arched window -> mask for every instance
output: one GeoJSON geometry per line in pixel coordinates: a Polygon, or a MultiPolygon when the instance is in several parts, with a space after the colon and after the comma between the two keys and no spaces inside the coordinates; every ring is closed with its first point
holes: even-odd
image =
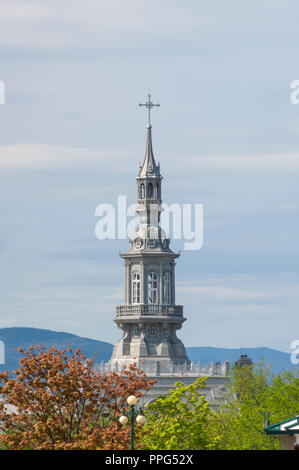
{"type": "Polygon", "coordinates": [[[163,293],[163,303],[166,304],[170,304],[171,302],[171,277],[169,272],[165,272],[164,274],[163,293]]]}
{"type": "Polygon", "coordinates": [[[141,199],[144,199],[145,195],[145,190],[143,182],[140,187],[140,195],[141,199]]]}
{"type": "Polygon", "coordinates": [[[152,198],[153,194],[153,185],[152,183],[148,183],[147,190],[147,196],[148,198],[152,198]]]}
{"type": "Polygon", "coordinates": [[[135,272],[132,277],[132,303],[135,304],[139,304],[140,302],[140,274],[135,272]]]}
{"type": "Polygon", "coordinates": [[[158,277],[156,273],[152,272],[148,274],[148,303],[151,304],[157,304],[158,302],[158,277]]]}

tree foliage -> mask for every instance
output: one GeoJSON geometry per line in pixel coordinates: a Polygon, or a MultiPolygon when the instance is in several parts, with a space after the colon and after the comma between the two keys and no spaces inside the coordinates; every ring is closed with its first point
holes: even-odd
{"type": "Polygon", "coordinates": [[[147,421],[141,432],[140,440],[142,448],[147,449],[170,450],[195,449],[205,449],[210,444],[207,427],[209,411],[209,406],[201,390],[205,385],[206,378],[198,378],[193,384],[185,386],[183,383],[177,382],[174,389],[170,390],[168,394],[159,398],[148,406],[146,410],[146,415],[147,421]]]}
{"type": "Polygon", "coordinates": [[[0,374],[0,395],[6,402],[16,407],[16,411],[8,411],[4,401],[0,405],[0,444],[5,445],[12,449],[129,449],[129,427],[123,427],[117,422],[128,395],[135,394],[138,398],[156,382],[148,380],[143,372],[134,365],[124,369],[118,374],[114,372],[103,374],[95,372],[92,361],[86,359],[79,349],[73,353],[69,348],[70,358],[66,351],[53,348],[47,349],[41,346],[31,346],[27,351],[19,350],[25,355],[20,361],[20,367],[15,371],[15,377],[10,378],[8,371],[0,374]]]}
{"type": "Polygon", "coordinates": [[[262,362],[260,364],[240,367],[235,366],[232,368],[231,387],[225,401],[217,412],[211,412],[209,428],[213,439],[218,443],[216,448],[238,450],[278,449],[279,445],[277,438],[264,434],[264,428],[266,416],[270,416],[271,424],[290,418],[298,414],[299,396],[299,376],[298,372],[288,370],[275,375],[271,374],[271,367],[262,362]]]}
{"type": "MultiPolygon", "coordinates": [[[[147,378],[134,364],[118,373],[96,373],[91,360],[86,360],[80,351],[49,349],[39,346],[32,346],[26,351],[21,351],[24,355],[14,376],[10,377],[8,372],[0,373],[0,396],[3,400],[0,404],[0,448],[4,446],[13,449],[129,449],[130,426],[120,426],[118,419],[129,395],[141,396],[156,382],[147,378]],[[15,410],[6,408],[6,402],[14,406],[15,410]]],[[[278,439],[265,434],[263,430],[266,412],[270,414],[271,424],[298,415],[299,391],[299,374],[294,371],[287,371],[274,375],[265,363],[250,366],[233,367],[231,373],[231,386],[217,412],[211,411],[203,394],[206,378],[198,378],[191,386],[178,382],[175,388],[149,405],[145,410],[147,421],[142,429],[135,428],[135,438],[136,448],[164,450],[203,449],[228,449],[249,450],[278,448],[278,439]]]]}

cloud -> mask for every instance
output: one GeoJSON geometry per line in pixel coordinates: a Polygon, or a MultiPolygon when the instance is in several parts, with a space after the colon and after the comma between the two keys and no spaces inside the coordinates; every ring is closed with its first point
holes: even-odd
{"type": "MultiPolygon", "coordinates": [[[[113,171],[112,163],[121,165],[124,161],[136,163],[138,157],[135,153],[128,149],[122,149],[84,148],[60,146],[33,143],[31,144],[23,144],[9,145],[0,147],[0,170],[29,170],[68,169],[77,170],[82,168],[82,164],[86,168],[97,165],[103,164],[102,169],[104,172],[108,160],[110,162],[108,170],[113,171]]],[[[173,155],[172,159],[176,161],[176,165],[177,171],[180,167],[184,169],[188,166],[195,170],[232,170],[248,172],[287,172],[299,170],[299,154],[266,154],[256,155],[223,155],[219,156],[207,155],[185,155],[182,159],[182,155],[173,155]]]]}
{"type": "Polygon", "coordinates": [[[178,283],[177,287],[177,291],[183,294],[187,294],[201,299],[201,301],[216,301],[222,303],[234,303],[238,302],[243,303],[247,303],[251,305],[266,304],[270,305],[275,301],[276,304],[287,303],[297,303],[299,294],[299,284],[293,281],[285,283],[283,275],[279,276],[280,281],[277,285],[277,279],[268,277],[259,278],[256,274],[252,277],[247,277],[237,276],[227,277],[222,279],[222,285],[218,284],[212,284],[213,280],[210,279],[211,285],[202,285],[205,281],[192,284],[184,282],[178,283]],[[257,287],[260,283],[263,287],[257,287]]]}
{"type": "Polygon", "coordinates": [[[80,168],[83,163],[85,167],[102,163],[106,164],[107,160],[117,162],[129,157],[129,153],[123,151],[96,149],[98,148],[77,148],[58,146],[54,146],[42,144],[18,144],[0,147],[0,170],[35,170],[58,169],[70,169],[74,170],[80,168]]]}
{"type": "Polygon", "coordinates": [[[234,126],[233,125],[229,126],[206,126],[194,127],[189,130],[190,135],[192,136],[208,138],[221,138],[229,136],[232,137],[237,135],[240,136],[245,137],[251,136],[256,133],[258,129],[254,126],[244,126],[238,125],[234,126]]]}
{"type": "Polygon", "coordinates": [[[166,33],[175,39],[179,33],[187,33],[191,28],[197,31],[198,23],[190,9],[182,9],[179,4],[166,2],[162,4],[157,2],[156,8],[150,7],[146,4],[137,0],[129,0],[125,3],[119,0],[113,0],[102,2],[95,0],[86,0],[83,8],[81,2],[73,0],[67,0],[63,2],[56,0],[44,0],[43,4],[34,0],[18,1],[10,2],[6,0],[0,2],[1,16],[0,20],[2,45],[22,48],[39,48],[44,47],[52,49],[64,48],[95,48],[108,49],[129,47],[140,48],[140,39],[152,38],[155,33],[155,42],[148,41],[149,47],[159,47],[159,37],[164,38],[166,33]],[[181,21],[176,21],[179,15],[181,21]],[[168,15],[171,7],[172,14],[168,15]]]}
{"type": "Polygon", "coordinates": [[[107,300],[116,300],[123,301],[124,297],[124,295],[123,288],[116,293],[110,295],[106,295],[102,296],[102,299],[107,300]]]}
{"type": "MultiPolygon", "coordinates": [[[[291,11],[282,23],[280,15],[271,15],[272,22],[268,20],[268,9],[264,11],[259,2],[251,2],[248,7],[237,8],[234,0],[225,4],[221,1],[203,4],[194,0],[189,1],[187,5],[177,0],[142,2],[135,0],[111,0],[107,1],[85,0],[84,5],[79,0],[66,0],[62,2],[58,0],[16,0],[12,1],[6,0],[0,2],[0,12],[1,41],[5,46],[24,48],[46,48],[59,50],[61,47],[82,49],[91,48],[99,48],[108,50],[129,48],[135,50],[148,49],[181,51],[182,45],[189,45],[188,54],[196,45],[195,39],[212,42],[218,39],[234,40],[234,47],[243,47],[246,42],[250,45],[257,41],[276,39],[279,29],[281,41],[285,36],[285,32],[297,31],[296,15],[291,11]],[[267,14],[267,29],[264,23],[267,14]],[[253,38],[252,27],[255,33],[253,38]],[[260,15],[256,14],[258,8],[260,15]]],[[[202,56],[207,52],[203,47],[202,56]]]]}
{"type": "Polygon", "coordinates": [[[222,286],[207,286],[203,287],[197,286],[187,286],[183,287],[178,287],[178,291],[186,293],[197,293],[206,295],[214,297],[239,298],[256,298],[256,296],[261,296],[261,294],[263,298],[263,293],[259,292],[253,292],[227,288],[222,286]]]}
{"type": "Polygon", "coordinates": [[[17,293],[9,296],[9,298],[14,299],[25,301],[31,301],[40,300],[43,298],[39,295],[28,293],[17,293]]]}
{"type": "Polygon", "coordinates": [[[26,2],[22,1],[15,0],[12,2],[9,0],[4,1],[0,1],[0,5],[1,15],[0,22],[3,23],[13,22],[15,23],[19,22],[20,23],[29,22],[31,23],[38,22],[45,19],[49,19],[53,18],[53,9],[44,2],[43,6],[39,3],[26,0],[26,2]]]}
{"type": "Polygon", "coordinates": [[[255,301],[259,299],[266,299],[273,296],[274,292],[272,291],[255,290],[255,291],[230,288],[222,286],[203,286],[205,287],[197,286],[178,286],[177,289],[178,292],[193,294],[198,294],[201,296],[205,296],[210,298],[214,298],[218,300],[225,301],[234,301],[238,300],[243,301],[255,301]]]}
{"type": "Polygon", "coordinates": [[[220,170],[225,170],[229,171],[231,170],[251,172],[284,172],[299,171],[299,154],[265,154],[257,155],[253,154],[251,155],[238,155],[204,156],[200,155],[196,156],[184,156],[184,164],[195,169],[206,169],[215,171],[220,170]]]}

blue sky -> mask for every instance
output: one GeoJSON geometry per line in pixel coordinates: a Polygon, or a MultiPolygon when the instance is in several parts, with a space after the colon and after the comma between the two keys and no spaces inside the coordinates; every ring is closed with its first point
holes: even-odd
{"type": "MultiPolygon", "coordinates": [[[[113,321],[115,306],[123,301],[123,266],[117,252],[127,250],[128,241],[98,241],[94,235],[96,206],[103,202],[115,204],[118,196],[126,194],[131,204],[136,199],[135,176],[144,154],[146,113],[137,106],[150,93],[162,106],[152,114],[154,151],[163,175],[163,197],[165,202],[204,203],[204,247],[198,252],[183,251],[177,265],[177,302],[184,305],[187,320],[179,334],[187,346],[251,347],[266,346],[288,351],[290,344],[299,334],[298,222],[299,206],[299,106],[290,104],[291,82],[299,78],[298,61],[299,50],[298,5],[296,1],[211,1],[106,1],[10,0],[0,2],[1,57],[0,78],[6,84],[6,104],[0,106],[1,139],[0,144],[0,250],[1,262],[0,285],[1,306],[0,327],[27,326],[65,331],[114,343],[121,336],[113,321]]],[[[180,241],[174,240],[172,249],[181,249],[180,241]]]]}

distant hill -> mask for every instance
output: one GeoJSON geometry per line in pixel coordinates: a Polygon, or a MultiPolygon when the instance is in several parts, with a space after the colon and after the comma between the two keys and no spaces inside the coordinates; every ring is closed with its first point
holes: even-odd
{"type": "Polygon", "coordinates": [[[0,371],[9,370],[11,371],[17,367],[21,355],[18,351],[19,347],[26,349],[32,345],[36,345],[41,344],[47,348],[53,346],[59,349],[65,349],[71,347],[74,351],[77,347],[84,353],[87,358],[93,358],[94,362],[98,363],[102,361],[108,361],[112,354],[113,346],[109,343],[81,337],[71,334],[62,332],[58,332],[42,329],[18,327],[6,328],[0,329],[0,340],[4,341],[5,349],[5,364],[0,366],[0,371]]]}
{"type": "Polygon", "coordinates": [[[206,364],[212,361],[215,362],[223,362],[227,359],[232,364],[239,358],[241,354],[246,354],[251,358],[253,362],[259,362],[263,359],[272,365],[272,370],[275,374],[284,369],[286,370],[295,367],[299,369],[298,365],[294,366],[290,361],[290,354],[277,350],[265,347],[232,349],[228,348],[204,347],[191,347],[187,349],[186,347],[189,359],[193,362],[198,362],[199,360],[202,364],[206,364]]]}
{"type": "MultiPolygon", "coordinates": [[[[78,348],[84,353],[87,358],[93,357],[95,363],[106,362],[110,359],[113,349],[113,345],[106,342],[90,339],[67,333],[34,328],[15,327],[0,329],[0,339],[5,343],[5,357],[6,363],[0,366],[0,370],[13,370],[18,366],[18,362],[21,356],[17,349],[20,347],[26,349],[33,344],[36,345],[41,344],[48,348],[54,346],[60,349],[66,349],[70,347],[74,350],[78,348]]],[[[203,365],[213,361],[213,362],[229,360],[230,363],[234,363],[242,354],[247,354],[254,362],[258,362],[263,359],[272,364],[274,372],[278,372],[283,369],[299,368],[299,366],[293,366],[290,361],[290,354],[269,348],[244,348],[236,349],[209,347],[189,347],[187,351],[189,359],[193,362],[200,361],[203,365]]]]}

